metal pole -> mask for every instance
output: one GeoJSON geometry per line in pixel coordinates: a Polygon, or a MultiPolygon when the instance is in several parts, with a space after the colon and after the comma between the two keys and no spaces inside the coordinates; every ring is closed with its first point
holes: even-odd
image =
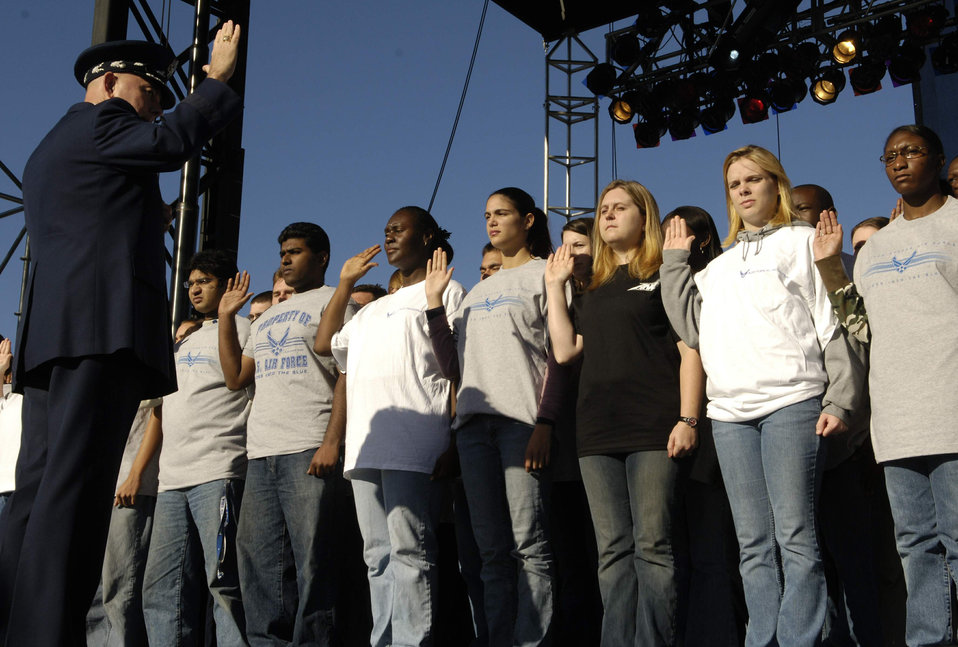
{"type": "Polygon", "coordinates": [[[96,45],[105,42],[126,39],[128,24],[129,0],[95,0],[92,36],[92,44],[96,45]]]}
{"type": "MultiPolygon", "coordinates": [[[[180,198],[176,205],[176,237],[173,256],[173,268],[170,293],[171,297],[173,332],[178,324],[187,316],[189,310],[188,291],[182,286],[188,278],[187,268],[190,260],[195,252],[197,231],[199,181],[201,166],[199,157],[187,161],[181,173],[180,198]]],[[[210,4],[209,0],[197,0],[196,5],[193,42],[192,46],[189,75],[188,94],[193,92],[202,79],[202,67],[208,59],[210,4]]]]}
{"type": "Polygon", "coordinates": [[[30,242],[29,235],[27,235],[25,244],[24,255],[20,258],[23,262],[23,269],[21,283],[20,297],[17,312],[15,313],[19,322],[22,316],[26,291],[30,270],[31,259],[30,256],[30,242]]]}

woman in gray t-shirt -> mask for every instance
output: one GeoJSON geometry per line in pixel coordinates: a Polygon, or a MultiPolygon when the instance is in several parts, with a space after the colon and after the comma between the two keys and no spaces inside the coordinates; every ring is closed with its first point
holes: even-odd
{"type": "Polygon", "coordinates": [[[550,483],[549,454],[554,415],[541,407],[549,348],[543,259],[552,251],[546,216],[525,191],[510,187],[494,192],[487,200],[485,213],[486,229],[492,244],[503,253],[502,269],[472,288],[451,320],[456,339],[443,317],[441,296],[452,274],[442,253],[435,254],[426,281],[432,342],[445,376],[459,382],[454,426],[473,531],[483,559],[484,604],[490,644],[538,645],[547,638],[552,617],[554,582],[553,556],[546,532],[550,483]]]}

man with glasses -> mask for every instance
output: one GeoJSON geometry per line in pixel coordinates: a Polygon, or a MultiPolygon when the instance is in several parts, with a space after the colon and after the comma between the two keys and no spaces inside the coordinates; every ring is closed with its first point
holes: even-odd
{"type": "MultiPolygon", "coordinates": [[[[237,273],[236,263],[221,250],[204,250],[193,256],[186,285],[192,306],[203,318],[199,328],[176,345],[175,356],[178,391],[165,397],[160,410],[162,441],[159,463],[160,473],[153,534],[144,578],[143,605],[150,645],[185,644],[203,628],[193,625],[197,619],[194,610],[204,608],[206,595],[199,597],[189,582],[205,579],[214,603],[213,613],[217,645],[245,645],[245,618],[240,592],[236,559],[236,532],[246,475],[246,424],[251,404],[247,389],[231,390],[226,385],[220,364],[218,307],[229,282],[237,273]],[[203,557],[198,562],[189,558],[194,550],[203,557]]],[[[250,321],[235,315],[232,321],[241,344],[249,337],[250,321]]]]}

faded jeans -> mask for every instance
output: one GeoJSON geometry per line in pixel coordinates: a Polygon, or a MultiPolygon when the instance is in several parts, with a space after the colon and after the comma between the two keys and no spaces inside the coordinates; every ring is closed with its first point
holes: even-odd
{"type": "Polygon", "coordinates": [[[823,569],[816,533],[815,503],[820,486],[824,461],[824,447],[814,430],[821,411],[820,400],[813,398],[780,409],[759,419],[745,422],[713,421],[714,440],[734,520],[740,551],[740,565],[749,617],[745,647],[779,645],[783,647],[812,647],[819,642],[824,621],[827,596],[823,569]],[[780,551],[784,583],[780,581],[776,545],[780,551]]]}
{"type": "Polygon", "coordinates": [[[600,455],[580,457],[579,464],[590,507],[599,555],[598,577],[604,610],[601,643],[603,647],[643,647],[672,646],[675,640],[677,591],[677,581],[672,541],[678,471],[678,464],[668,457],[665,449],[612,456],[600,455]]]}
{"type": "Polygon", "coordinates": [[[554,590],[554,572],[553,557],[548,537],[550,478],[548,471],[528,472],[524,468],[525,454],[533,426],[500,416],[480,415],[472,418],[457,431],[456,439],[474,534],[483,562],[481,574],[484,588],[484,602],[490,647],[547,645],[553,612],[554,590]]]}
{"type": "Polygon", "coordinates": [[[906,642],[911,647],[945,644],[953,644],[954,621],[951,615],[949,566],[953,578],[958,574],[958,455],[949,454],[887,461],[884,465],[886,486],[895,526],[896,541],[904,570],[907,593],[906,612],[906,642]]]}

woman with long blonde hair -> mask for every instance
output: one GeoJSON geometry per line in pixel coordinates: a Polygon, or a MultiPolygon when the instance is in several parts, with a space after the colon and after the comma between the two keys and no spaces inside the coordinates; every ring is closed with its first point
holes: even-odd
{"type": "Polygon", "coordinates": [[[698,347],[707,376],[708,416],[712,421],[714,441],[735,524],[740,550],[740,564],[749,616],[746,638],[747,647],[770,645],[812,646],[818,644],[825,615],[826,590],[816,533],[815,503],[821,480],[824,447],[819,436],[846,430],[850,414],[859,406],[862,376],[840,331],[813,263],[812,245],[814,229],[793,217],[790,182],[776,156],[757,146],[747,146],[729,153],[723,166],[731,248],[692,277],[688,259],[693,237],[680,217],[670,220],[665,238],[662,280],[664,304],[675,329],[690,346],[698,347]]]}
{"type": "Polygon", "coordinates": [[[573,273],[573,258],[567,245],[559,248],[546,265],[549,328],[555,357],[562,364],[583,356],[577,407],[577,445],[581,473],[588,497],[599,553],[598,577],[604,610],[601,644],[606,647],[675,645],[677,584],[672,544],[672,528],[679,468],[675,458],[687,455],[696,445],[696,427],[702,402],[704,377],[699,356],[673,333],[663,308],[658,273],[662,255],[662,236],[657,205],[648,190],[638,182],[615,180],[600,195],[595,226],[593,278],[586,291],[573,300],[574,322],[566,305],[565,283],[573,273]]]}

